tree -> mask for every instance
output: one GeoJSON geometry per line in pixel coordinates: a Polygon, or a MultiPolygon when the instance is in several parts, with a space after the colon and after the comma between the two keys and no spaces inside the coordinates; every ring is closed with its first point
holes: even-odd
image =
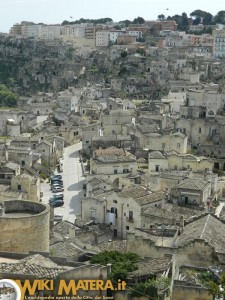
{"type": "Polygon", "coordinates": [[[127,52],[128,51],[124,50],[122,51],[121,52],[121,58],[123,58],[127,57],[127,52]]]}
{"type": "Polygon", "coordinates": [[[221,24],[225,24],[225,11],[223,10],[224,11],[219,11],[215,17],[214,18],[214,22],[217,23],[221,24]]]}
{"type": "Polygon", "coordinates": [[[124,27],[128,27],[130,23],[131,25],[132,21],[128,20],[125,20],[123,21],[118,22],[124,26],[124,27]]]}
{"type": "Polygon", "coordinates": [[[206,13],[203,19],[203,24],[206,25],[210,25],[212,22],[213,18],[212,14],[208,13],[206,13]]]}
{"type": "Polygon", "coordinates": [[[211,272],[207,272],[208,274],[208,276],[203,276],[202,278],[202,282],[209,292],[213,297],[213,299],[219,298],[220,299],[225,299],[225,274],[223,274],[220,276],[216,273],[211,272]]]}
{"type": "Polygon", "coordinates": [[[138,16],[138,17],[134,19],[132,23],[135,24],[144,24],[145,22],[145,21],[142,17],[138,16]]]}
{"type": "Polygon", "coordinates": [[[166,277],[160,277],[156,279],[152,279],[145,282],[142,282],[136,285],[132,289],[131,294],[130,292],[131,297],[139,297],[146,296],[150,298],[148,299],[159,299],[159,295],[165,295],[169,296],[170,279],[166,277]]]}
{"type": "Polygon", "coordinates": [[[165,20],[165,15],[163,14],[159,15],[158,14],[158,19],[161,21],[165,20]]]}
{"type": "Polygon", "coordinates": [[[178,24],[181,31],[187,31],[189,28],[189,23],[188,18],[186,13],[182,13],[182,15],[180,19],[180,22],[178,24]]]}
{"type": "Polygon", "coordinates": [[[112,265],[112,269],[111,276],[110,276],[113,282],[118,282],[118,278],[119,279],[123,280],[127,278],[128,272],[133,272],[131,271],[137,270],[137,262],[139,261],[139,257],[137,254],[129,252],[125,253],[123,253],[116,251],[106,251],[95,255],[91,258],[91,263],[106,265],[109,263],[113,264],[112,265]]]}
{"type": "Polygon", "coordinates": [[[193,21],[192,24],[195,25],[199,25],[201,23],[201,19],[198,15],[193,21]]]}
{"type": "Polygon", "coordinates": [[[18,95],[10,91],[4,84],[0,84],[0,106],[4,107],[16,107],[17,103],[18,95]]]}
{"type": "Polygon", "coordinates": [[[221,293],[220,286],[216,283],[212,281],[208,281],[210,282],[207,282],[206,286],[209,292],[213,297],[213,299],[216,299],[216,297],[220,297],[221,295],[221,293]]]}
{"type": "Polygon", "coordinates": [[[190,12],[190,16],[197,17],[199,17],[203,19],[207,13],[208,12],[204,11],[198,9],[196,10],[191,13],[190,12]]]}
{"type": "Polygon", "coordinates": [[[146,56],[146,50],[143,48],[138,48],[136,51],[136,53],[138,53],[142,55],[142,56],[146,56]]]}

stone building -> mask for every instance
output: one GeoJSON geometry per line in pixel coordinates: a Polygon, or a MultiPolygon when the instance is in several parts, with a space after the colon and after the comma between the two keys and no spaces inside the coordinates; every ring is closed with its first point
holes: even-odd
{"type": "Polygon", "coordinates": [[[111,191],[104,193],[98,196],[90,197],[86,198],[82,200],[82,219],[91,219],[98,223],[105,223],[109,224],[114,233],[114,237],[118,237],[123,239],[126,238],[126,233],[130,230],[137,228],[141,228],[141,211],[148,207],[154,207],[160,204],[164,201],[165,196],[163,192],[153,193],[144,188],[140,186],[126,186],[123,190],[119,192],[111,191]]]}
{"type": "Polygon", "coordinates": [[[40,190],[41,192],[40,185],[40,178],[31,176],[25,173],[23,173],[23,174],[15,176],[12,177],[11,182],[11,190],[13,191],[25,193],[27,194],[27,199],[31,200],[32,201],[39,202],[40,200],[40,190]]]}
{"type": "Polygon", "coordinates": [[[150,174],[155,172],[166,171],[173,171],[171,170],[178,171],[187,170],[189,171],[198,172],[213,171],[213,161],[209,158],[201,156],[200,157],[189,154],[180,154],[174,151],[168,152],[153,151],[149,153],[149,160],[148,158],[149,166],[149,172],[150,174]]]}
{"type": "Polygon", "coordinates": [[[0,171],[0,183],[3,184],[10,184],[11,180],[13,176],[16,176],[20,174],[20,165],[16,163],[8,162],[1,164],[0,171]]]}
{"type": "Polygon", "coordinates": [[[184,134],[180,132],[172,132],[169,134],[153,133],[145,134],[140,141],[141,143],[137,146],[145,149],[163,151],[175,151],[179,153],[187,153],[187,145],[188,137],[184,134]]]}
{"type": "Polygon", "coordinates": [[[135,156],[129,152],[121,148],[110,147],[105,149],[98,149],[94,150],[93,155],[90,161],[90,173],[96,177],[104,175],[105,176],[109,175],[112,180],[118,177],[122,176],[126,176],[129,174],[135,175],[137,171],[137,164],[135,156]]]}
{"type": "Polygon", "coordinates": [[[48,205],[35,202],[20,200],[5,200],[1,210],[0,221],[1,232],[0,239],[0,251],[11,252],[25,253],[29,253],[29,251],[38,251],[49,252],[49,216],[50,208],[48,205]]]}
{"type": "Polygon", "coordinates": [[[210,182],[206,180],[197,178],[189,178],[182,180],[171,189],[171,197],[173,201],[177,201],[177,203],[194,205],[199,206],[204,206],[209,205],[212,199],[211,186],[210,182]]]}
{"type": "Polygon", "coordinates": [[[224,248],[225,238],[224,234],[225,224],[212,214],[204,214],[197,217],[193,218],[187,222],[185,222],[179,231],[175,230],[174,234],[168,233],[166,236],[166,229],[162,235],[162,233],[158,233],[152,231],[148,233],[145,231],[135,231],[127,233],[127,251],[131,251],[133,250],[142,257],[148,256],[155,257],[161,257],[166,254],[175,254],[175,263],[177,267],[183,265],[189,265],[201,267],[208,267],[216,264],[218,266],[224,266],[224,261],[225,253],[224,248]]]}

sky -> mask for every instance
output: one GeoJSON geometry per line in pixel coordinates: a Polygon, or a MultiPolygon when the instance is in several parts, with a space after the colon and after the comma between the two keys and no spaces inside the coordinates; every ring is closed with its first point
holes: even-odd
{"type": "Polygon", "coordinates": [[[83,18],[95,19],[107,17],[111,18],[115,21],[118,21],[127,19],[132,20],[138,16],[142,17],[146,20],[155,20],[159,14],[163,14],[167,17],[169,15],[181,14],[185,12],[189,15],[193,10],[200,9],[209,12],[214,15],[219,11],[225,9],[225,0],[190,0],[186,1],[178,0],[106,0],[26,0],[0,0],[0,32],[9,32],[10,27],[14,24],[23,21],[31,21],[35,23],[60,24],[65,20],[71,21],[83,18]]]}

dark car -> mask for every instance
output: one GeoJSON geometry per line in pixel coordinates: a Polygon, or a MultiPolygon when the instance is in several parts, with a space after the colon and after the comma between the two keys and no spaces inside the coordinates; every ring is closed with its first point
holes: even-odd
{"type": "Polygon", "coordinates": [[[56,198],[50,197],[49,201],[49,205],[50,204],[54,203],[58,201],[62,201],[65,199],[61,198],[56,198]]]}
{"type": "Polygon", "coordinates": [[[57,179],[61,180],[62,178],[62,176],[58,174],[57,175],[53,175],[49,178],[51,178],[51,180],[57,179]]]}
{"type": "Polygon", "coordinates": [[[64,201],[61,201],[59,200],[50,204],[52,207],[60,207],[64,205],[64,201]]]}
{"type": "Polygon", "coordinates": [[[51,182],[51,184],[55,183],[59,183],[63,184],[63,181],[60,179],[52,179],[51,182]]]}
{"type": "Polygon", "coordinates": [[[51,197],[51,198],[56,199],[63,199],[64,198],[64,194],[63,193],[59,193],[57,194],[53,194],[51,197]]]}

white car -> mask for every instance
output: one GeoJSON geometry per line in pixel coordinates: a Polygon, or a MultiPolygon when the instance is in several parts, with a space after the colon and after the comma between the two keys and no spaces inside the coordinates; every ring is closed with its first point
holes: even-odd
{"type": "Polygon", "coordinates": [[[63,219],[63,215],[61,214],[58,214],[54,215],[54,221],[57,222],[64,220],[63,219]]]}
{"type": "Polygon", "coordinates": [[[54,193],[63,192],[64,190],[64,188],[60,186],[55,186],[54,188],[53,186],[52,192],[54,193]]]}

